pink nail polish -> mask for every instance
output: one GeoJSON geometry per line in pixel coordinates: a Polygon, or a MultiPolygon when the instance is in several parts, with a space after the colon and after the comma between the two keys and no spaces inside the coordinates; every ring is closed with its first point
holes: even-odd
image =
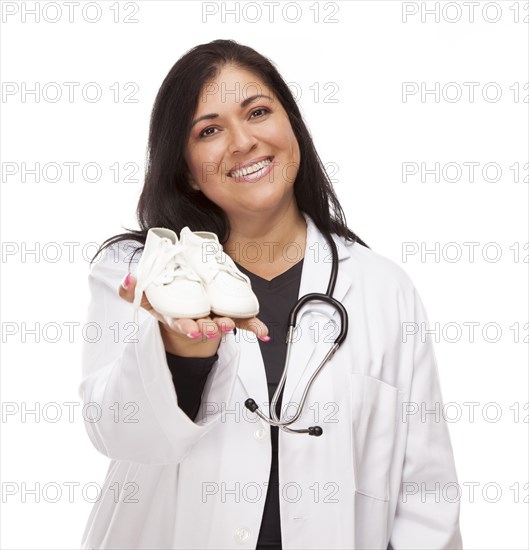
{"type": "Polygon", "coordinates": [[[259,336],[258,338],[262,341],[267,342],[271,340],[271,337],[269,336],[265,336],[263,337],[259,336]]]}
{"type": "Polygon", "coordinates": [[[129,272],[128,272],[122,282],[121,285],[124,289],[127,289],[130,285],[131,280],[130,282],[131,273],[129,272]]]}
{"type": "Polygon", "coordinates": [[[206,334],[206,337],[209,339],[213,339],[218,337],[218,334],[206,334]]]}
{"type": "Polygon", "coordinates": [[[195,339],[201,336],[201,333],[199,332],[191,332],[186,334],[189,338],[195,339]]]}
{"type": "Polygon", "coordinates": [[[225,333],[230,332],[234,329],[228,327],[222,326],[221,329],[221,331],[225,333]]]}

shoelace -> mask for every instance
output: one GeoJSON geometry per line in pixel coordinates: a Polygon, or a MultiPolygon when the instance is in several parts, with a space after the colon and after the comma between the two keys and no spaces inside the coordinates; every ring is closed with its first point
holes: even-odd
{"type": "Polygon", "coordinates": [[[133,305],[135,311],[139,309],[144,291],[150,284],[171,284],[175,278],[186,278],[189,280],[200,282],[201,281],[192,268],[186,265],[183,258],[180,254],[187,248],[180,243],[174,244],[168,239],[162,239],[158,252],[152,255],[148,263],[142,263],[141,268],[141,273],[138,269],[137,280],[138,278],[133,305]]]}
{"type": "Polygon", "coordinates": [[[217,266],[220,270],[225,272],[236,277],[245,282],[249,282],[248,277],[240,272],[233,261],[223,250],[220,244],[213,241],[212,242],[218,247],[214,254],[214,258],[216,262],[217,266]]]}

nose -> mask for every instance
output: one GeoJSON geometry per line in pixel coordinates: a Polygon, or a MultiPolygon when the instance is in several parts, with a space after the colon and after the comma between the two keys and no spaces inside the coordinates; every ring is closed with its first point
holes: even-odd
{"type": "Polygon", "coordinates": [[[251,131],[252,130],[243,124],[239,124],[232,127],[231,131],[229,149],[230,154],[242,153],[245,154],[257,146],[257,140],[251,131]]]}

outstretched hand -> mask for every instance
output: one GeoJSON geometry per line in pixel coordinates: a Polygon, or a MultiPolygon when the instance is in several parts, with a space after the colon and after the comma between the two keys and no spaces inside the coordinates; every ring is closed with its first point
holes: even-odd
{"type": "MultiPolygon", "coordinates": [[[[163,341],[167,352],[186,357],[210,357],[216,353],[221,341],[222,334],[232,331],[234,327],[252,332],[264,341],[269,341],[268,330],[265,324],[256,317],[244,319],[237,319],[228,317],[210,316],[199,319],[180,318],[180,319],[169,318],[156,311],[143,292],[141,307],[147,311],[159,321],[163,341]]],[[[133,303],[137,280],[129,272],[118,289],[119,296],[128,302],[133,303]]]]}

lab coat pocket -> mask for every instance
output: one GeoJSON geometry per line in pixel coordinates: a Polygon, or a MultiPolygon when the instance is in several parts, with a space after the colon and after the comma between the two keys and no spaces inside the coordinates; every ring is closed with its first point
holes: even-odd
{"type": "Polygon", "coordinates": [[[374,498],[385,501],[389,501],[389,478],[396,434],[396,423],[398,415],[398,388],[382,381],[359,373],[351,373],[352,417],[352,450],[356,492],[374,498]]]}

